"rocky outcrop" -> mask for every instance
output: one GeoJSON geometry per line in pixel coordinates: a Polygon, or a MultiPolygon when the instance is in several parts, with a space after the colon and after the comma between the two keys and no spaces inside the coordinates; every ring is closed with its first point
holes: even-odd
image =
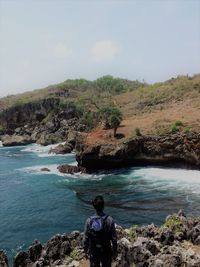
{"type": "MultiPolygon", "coordinates": [[[[71,134],[74,130],[79,131],[85,131],[85,126],[80,123],[80,115],[75,106],[73,102],[62,102],[60,98],[49,98],[47,99],[39,100],[24,104],[18,104],[6,110],[0,111],[0,136],[1,134],[3,139],[5,135],[16,136],[29,136],[31,140],[39,144],[44,145],[59,143],[66,141],[68,136],[74,137],[71,134]]],[[[71,139],[71,144],[73,144],[73,138],[69,138],[71,139]]]]}
{"type": "Polygon", "coordinates": [[[8,260],[6,255],[4,251],[2,250],[0,250],[0,267],[8,267],[8,260]]]}
{"type": "MultiPolygon", "coordinates": [[[[118,255],[113,265],[116,267],[129,267],[133,266],[138,267],[179,267],[183,266],[192,267],[200,267],[200,246],[194,245],[200,236],[200,232],[196,231],[200,224],[200,218],[187,218],[182,214],[175,214],[167,217],[165,223],[159,227],[152,224],[147,226],[140,227],[134,226],[128,229],[124,229],[120,226],[116,226],[118,241],[118,255]]],[[[83,234],[78,231],[75,231],[71,233],[62,235],[58,234],[52,237],[46,244],[42,245],[39,241],[35,240],[29,248],[27,252],[19,252],[15,257],[13,263],[14,267],[37,267],[49,266],[54,267],[59,265],[62,266],[82,266],[83,261],[86,265],[86,261],[82,246],[83,238],[83,234]]],[[[7,263],[5,254],[0,251],[0,263],[7,263]]],[[[7,267],[7,265],[0,265],[3,267],[7,267]]]]}
{"type": "Polygon", "coordinates": [[[49,152],[49,153],[58,154],[62,154],[71,153],[73,149],[73,146],[71,144],[67,143],[63,144],[59,144],[59,145],[55,147],[50,149],[49,152]]]}
{"type": "Polygon", "coordinates": [[[5,146],[17,146],[30,144],[34,142],[34,140],[28,135],[4,135],[2,138],[2,145],[5,146]]]}
{"type": "Polygon", "coordinates": [[[154,165],[179,164],[182,166],[191,166],[200,169],[200,134],[190,133],[192,134],[174,134],[158,136],[140,136],[123,142],[115,143],[109,143],[109,140],[103,143],[98,143],[89,144],[82,138],[76,147],[76,157],[79,166],[85,167],[88,170],[109,169],[129,166],[153,164],[154,165]]]}
{"type": "Polygon", "coordinates": [[[62,173],[74,174],[77,173],[86,173],[86,169],[83,167],[74,166],[68,165],[61,165],[56,168],[62,173]]]}

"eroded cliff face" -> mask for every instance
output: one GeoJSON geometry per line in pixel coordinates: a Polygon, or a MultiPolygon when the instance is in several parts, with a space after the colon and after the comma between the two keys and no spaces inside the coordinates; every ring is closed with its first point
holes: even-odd
{"type": "Polygon", "coordinates": [[[66,140],[68,133],[73,130],[84,130],[84,125],[81,125],[79,121],[80,120],[79,115],[74,104],[71,102],[67,102],[63,103],[59,98],[49,98],[25,104],[16,106],[3,111],[0,114],[0,135],[2,135],[1,139],[4,145],[10,146],[11,145],[17,145],[30,143],[35,142],[44,145],[61,142],[66,140]]]}
{"type": "Polygon", "coordinates": [[[120,167],[152,164],[154,165],[179,164],[186,167],[189,166],[200,169],[200,134],[174,134],[159,136],[142,136],[116,143],[110,142],[109,144],[109,139],[106,141],[98,143],[88,143],[85,138],[80,139],[76,147],[76,157],[79,166],[86,168],[89,171],[93,170],[119,168],[120,167]]]}

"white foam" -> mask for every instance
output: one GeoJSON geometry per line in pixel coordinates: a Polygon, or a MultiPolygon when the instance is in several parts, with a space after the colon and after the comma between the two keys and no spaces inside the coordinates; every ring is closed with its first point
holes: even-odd
{"type": "Polygon", "coordinates": [[[142,169],[137,169],[133,171],[132,175],[141,177],[142,178],[151,182],[151,185],[156,187],[157,184],[159,187],[163,186],[163,188],[167,187],[171,188],[175,188],[179,190],[189,191],[196,194],[200,194],[200,171],[196,170],[175,169],[155,168],[140,168],[142,169]]]}
{"type": "Polygon", "coordinates": [[[65,177],[66,180],[66,177],[74,179],[89,180],[101,180],[103,176],[104,175],[96,175],[84,174],[80,172],[72,174],[64,173],[58,172],[60,171],[56,168],[60,165],[58,164],[49,164],[45,165],[40,165],[27,167],[18,169],[18,171],[21,171],[27,173],[39,175],[49,174],[53,174],[59,176],[65,177]],[[42,171],[43,168],[46,168],[50,170],[48,171],[42,171]]]}
{"type": "Polygon", "coordinates": [[[17,169],[20,171],[27,172],[25,173],[38,174],[36,175],[41,174],[54,174],[60,176],[64,176],[64,174],[60,173],[57,168],[60,165],[56,164],[51,164],[47,165],[40,165],[28,167],[17,169]],[[45,168],[49,169],[49,171],[44,171],[40,170],[42,169],[45,168]]]}
{"type": "Polygon", "coordinates": [[[46,157],[65,156],[65,157],[73,154],[71,153],[66,154],[60,155],[62,154],[49,153],[50,149],[52,149],[59,145],[59,144],[63,144],[66,142],[61,142],[63,143],[60,143],[44,146],[38,144],[34,144],[30,145],[25,148],[24,148],[20,151],[25,152],[27,152],[36,153],[38,157],[46,157]]]}
{"type": "Polygon", "coordinates": [[[4,146],[3,145],[1,140],[0,143],[0,147],[4,146]]]}

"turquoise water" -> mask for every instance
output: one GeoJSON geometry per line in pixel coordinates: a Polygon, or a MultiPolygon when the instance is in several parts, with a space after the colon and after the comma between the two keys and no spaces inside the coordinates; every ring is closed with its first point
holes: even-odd
{"type": "Polygon", "coordinates": [[[87,217],[93,212],[90,202],[93,197],[98,194],[103,194],[106,201],[106,212],[112,215],[117,223],[126,227],[135,224],[145,224],[153,222],[159,225],[169,213],[176,212],[180,209],[184,209],[188,215],[200,215],[200,172],[198,171],[175,169],[157,168],[149,167],[122,169],[118,171],[97,173],[93,175],[61,175],[57,170],[57,166],[63,163],[76,164],[74,155],[70,154],[62,156],[48,155],[49,147],[43,147],[34,144],[29,146],[8,148],[0,147],[0,247],[6,250],[10,259],[19,249],[26,249],[34,239],[38,239],[42,242],[46,242],[53,234],[60,233],[69,232],[76,229],[83,230],[84,222],[87,217]],[[47,167],[52,171],[48,173],[40,171],[42,167],[47,167]]]}

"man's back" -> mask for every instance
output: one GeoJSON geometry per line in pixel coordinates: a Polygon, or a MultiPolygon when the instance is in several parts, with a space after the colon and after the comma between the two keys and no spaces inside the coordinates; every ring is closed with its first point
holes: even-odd
{"type": "Polygon", "coordinates": [[[111,267],[112,256],[113,252],[115,255],[117,252],[117,238],[116,234],[115,225],[112,217],[107,215],[103,211],[104,205],[104,201],[102,197],[98,195],[93,202],[93,205],[96,211],[95,215],[90,217],[86,220],[85,227],[84,249],[86,253],[90,255],[90,267],[100,267],[100,262],[102,265],[102,267],[111,267]]]}

